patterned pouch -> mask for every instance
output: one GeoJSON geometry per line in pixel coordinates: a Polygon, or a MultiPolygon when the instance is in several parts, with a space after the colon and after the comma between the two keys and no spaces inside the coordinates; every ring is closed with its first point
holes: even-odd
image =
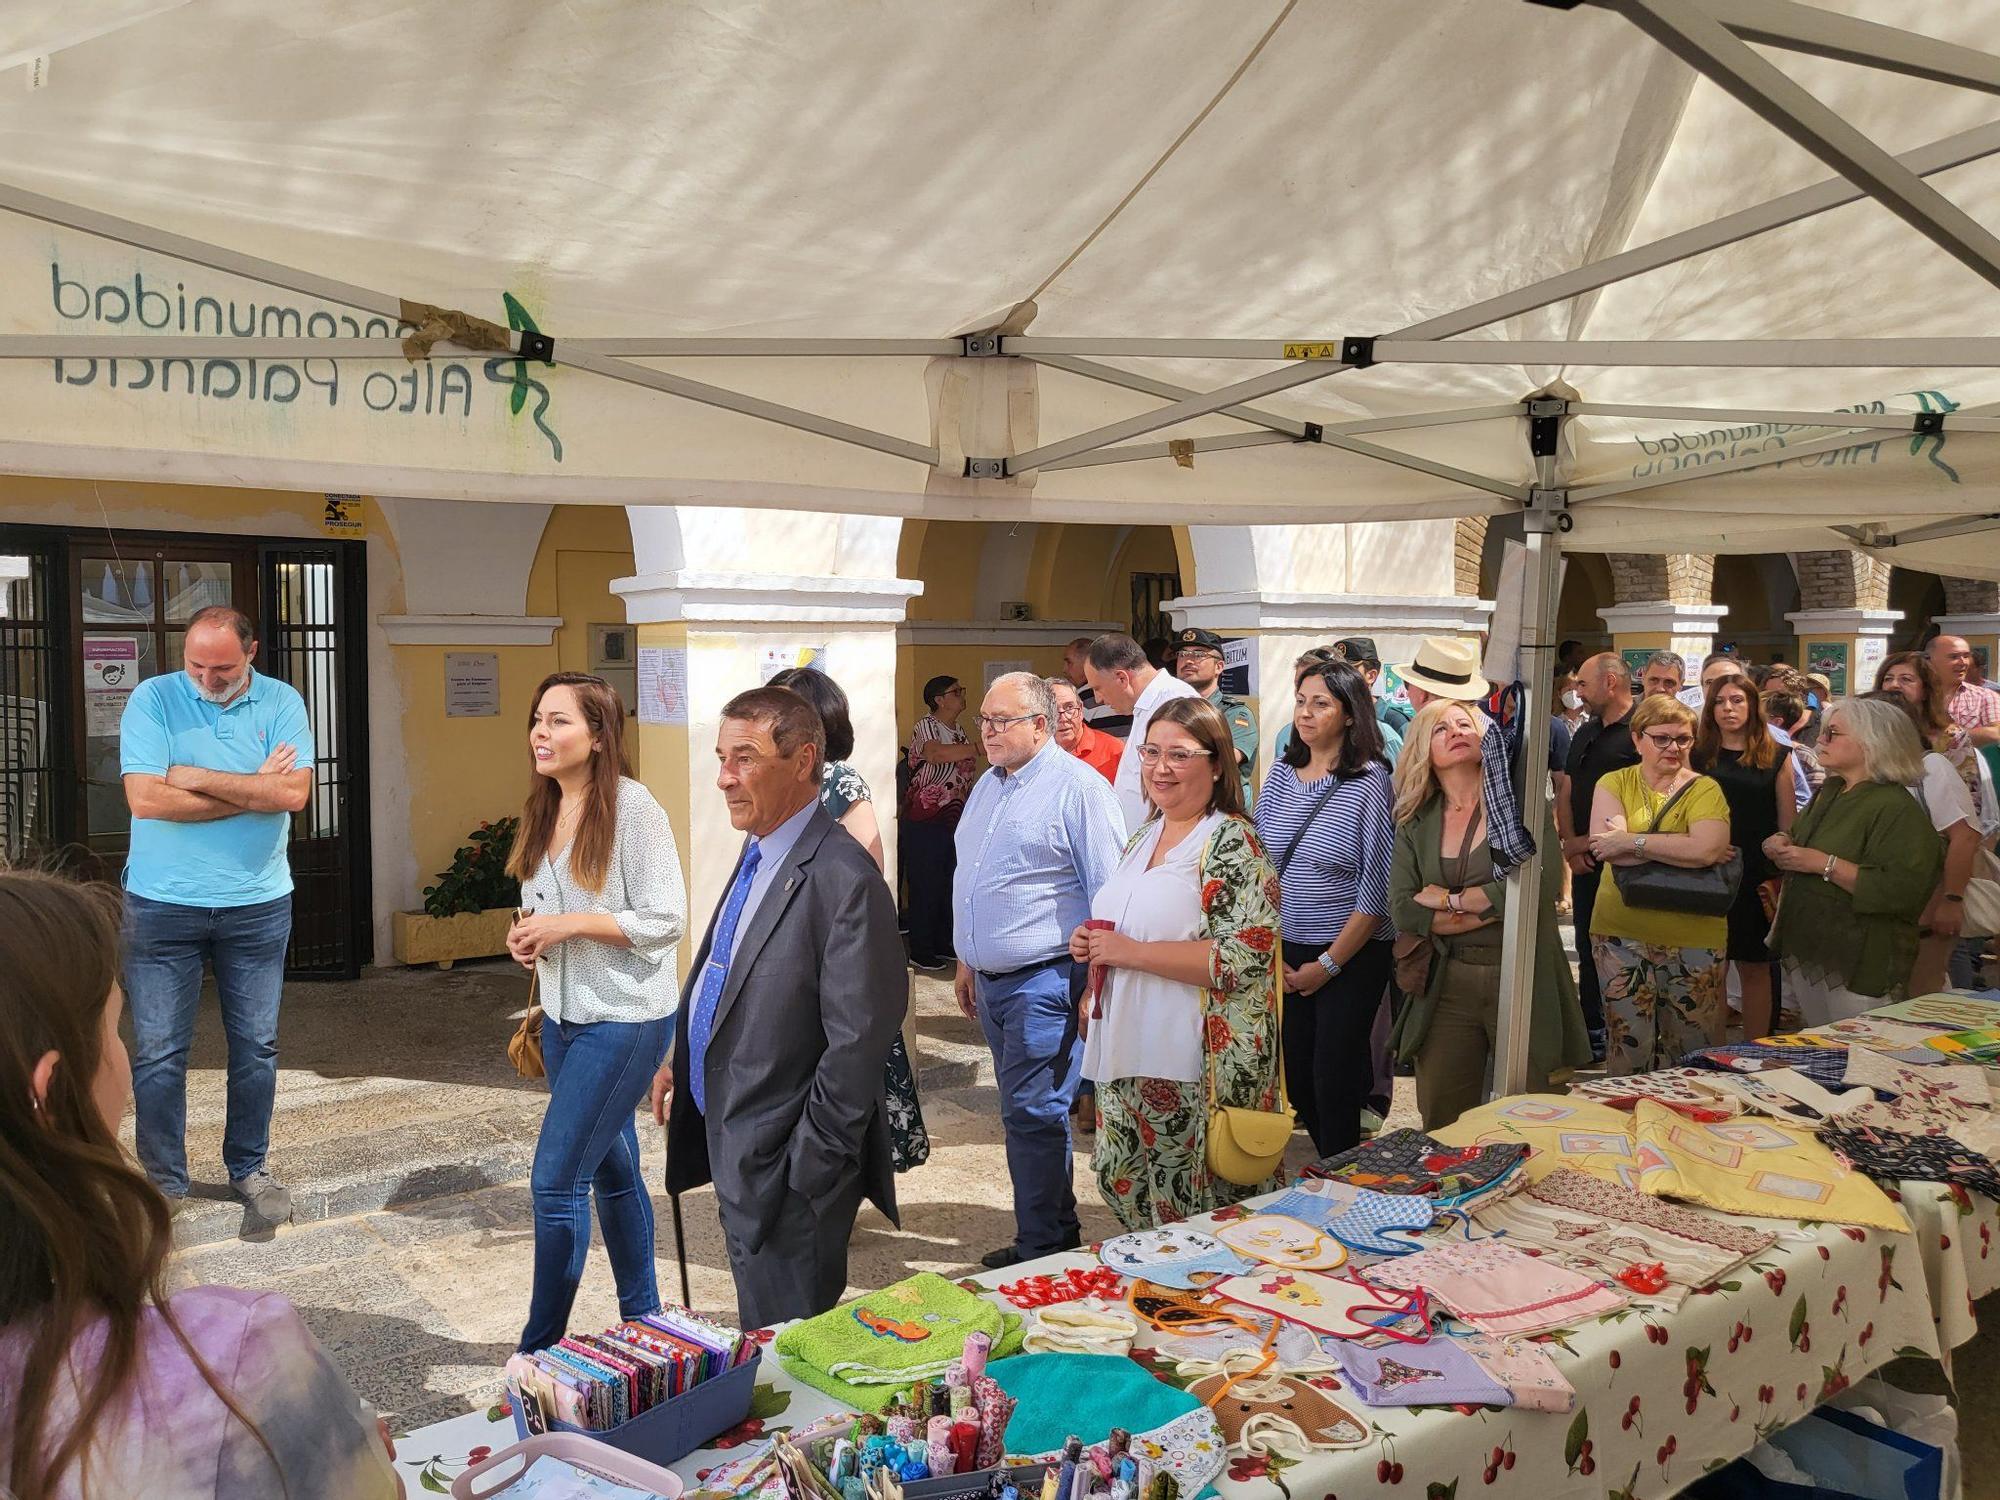
{"type": "Polygon", "coordinates": [[[1432,1226],[1436,1210],[1430,1200],[1420,1195],[1395,1195],[1365,1190],[1358,1194],[1353,1204],[1329,1225],[1327,1232],[1352,1249],[1383,1256],[1401,1256],[1415,1253],[1423,1247],[1386,1232],[1399,1230],[1420,1232],[1432,1226]]]}
{"type": "Polygon", "coordinates": [[[1404,1128],[1375,1137],[1346,1152],[1332,1156],[1304,1169],[1305,1177],[1327,1178],[1386,1194],[1418,1194],[1432,1198],[1463,1199],[1492,1188],[1522,1163],[1527,1154],[1526,1147],[1510,1144],[1459,1147],[1447,1145],[1420,1131],[1404,1128]]]}
{"type": "Polygon", "coordinates": [[[1343,1341],[1336,1351],[1349,1386],[1360,1399],[1371,1406],[1413,1406],[1467,1404],[1507,1406],[1514,1403],[1507,1388],[1494,1380],[1453,1338],[1435,1338],[1419,1345],[1398,1344],[1378,1349],[1343,1341]]]}
{"type": "Polygon", "coordinates": [[[1487,1376],[1508,1391],[1513,1405],[1525,1409],[1567,1413],[1575,1409],[1576,1392],[1542,1347],[1521,1339],[1501,1339],[1474,1332],[1456,1341],[1487,1376]]]}
{"type": "Polygon", "coordinates": [[[1945,1134],[1918,1135],[1873,1126],[1836,1123],[1821,1130],[1820,1142],[1868,1176],[1891,1186],[1902,1179],[1954,1184],[1994,1197],[2000,1197],[2000,1173],[1992,1161],[1945,1134]]]}
{"type": "Polygon", "coordinates": [[[1255,1270],[1257,1262],[1239,1254],[1212,1238],[1178,1225],[1124,1234],[1104,1242],[1099,1251],[1102,1263],[1123,1275],[1181,1289],[1194,1289],[1224,1277],[1255,1270]]]}
{"type": "Polygon", "coordinates": [[[1571,1084],[1569,1093],[1621,1108],[1632,1109],[1640,1098],[1647,1098],[1698,1120],[1716,1121],[1729,1118],[1743,1111],[1743,1102],[1710,1081],[1717,1076],[1707,1069],[1675,1068],[1647,1074],[1592,1079],[1571,1084]]]}

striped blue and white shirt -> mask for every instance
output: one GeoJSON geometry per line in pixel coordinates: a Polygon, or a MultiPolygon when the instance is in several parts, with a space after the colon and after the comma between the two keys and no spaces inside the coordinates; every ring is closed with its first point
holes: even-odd
{"type": "Polygon", "coordinates": [[[1391,937],[1388,888],[1394,837],[1392,786],[1388,767],[1377,762],[1337,785],[1325,807],[1306,825],[1311,810],[1328,788],[1325,779],[1301,784],[1293,767],[1281,761],[1273,766],[1257,799],[1254,820],[1269,857],[1276,865],[1297,837],[1298,843],[1281,874],[1281,932],[1285,942],[1330,944],[1356,911],[1376,917],[1375,939],[1391,937]]]}

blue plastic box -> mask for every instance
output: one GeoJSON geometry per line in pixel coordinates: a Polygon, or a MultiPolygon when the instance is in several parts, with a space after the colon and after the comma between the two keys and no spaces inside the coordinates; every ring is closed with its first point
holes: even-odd
{"type": "MultiPolygon", "coordinates": [[[[674,1463],[745,1420],[750,1414],[761,1357],[761,1347],[747,1362],[613,1428],[595,1432],[552,1420],[549,1431],[579,1434],[664,1467],[674,1463]]],[[[518,1438],[525,1439],[529,1434],[521,1402],[513,1401],[513,1419],[518,1438]]]]}

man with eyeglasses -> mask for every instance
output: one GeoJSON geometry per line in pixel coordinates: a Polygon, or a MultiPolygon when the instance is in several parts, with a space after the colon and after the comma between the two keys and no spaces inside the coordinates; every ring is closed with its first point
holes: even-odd
{"type": "Polygon", "coordinates": [[[1123,742],[1094,728],[1088,723],[1087,710],[1075,686],[1064,676],[1043,679],[1054,700],[1056,715],[1053,737],[1060,748],[1098,770],[1108,782],[1114,782],[1123,749],[1123,742]]]}
{"type": "Polygon", "coordinates": [[[1046,684],[1031,672],[998,676],[982,701],[977,727],[991,769],[974,784],[956,831],[957,863],[952,889],[956,1000],[965,1017],[979,1021],[994,1058],[1016,1225],[1013,1242],[982,1256],[982,1264],[993,1270],[1079,1246],[1081,1237],[1072,1182],[1070,1109],[1081,1077],[1077,1005],[1088,968],[1070,960],[1069,936],[1090,914],[1090,902],[1123,856],[1124,824],[1118,798],[1106,779],[1053,741],[1058,709],[1046,684]]]}
{"type": "Polygon", "coordinates": [[[1217,633],[1191,626],[1178,632],[1175,674],[1218,709],[1229,729],[1236,752],[1237,768],[1246,806],[1252,797],[1253,767],[1258,747],[1258,728],[1255,716],[1244,700],[1222,692],[1220,680],[1225,666],[1223,639],[1217,633]]]}

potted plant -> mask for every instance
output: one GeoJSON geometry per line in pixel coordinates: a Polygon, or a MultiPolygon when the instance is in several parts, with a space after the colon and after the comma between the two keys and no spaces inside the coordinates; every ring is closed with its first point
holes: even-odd
{"type": "Polygon", "coordinates": [[[505,870],[519,818],[508,817],[480,824],[454,855],[450,866],[423,890],[423,909],[392,914],[393,956],[402,964],[433,963],[446,970],[458,959],[495,956],[506,952],[506,935],[520,899],[520,885],[505,870]]]}

